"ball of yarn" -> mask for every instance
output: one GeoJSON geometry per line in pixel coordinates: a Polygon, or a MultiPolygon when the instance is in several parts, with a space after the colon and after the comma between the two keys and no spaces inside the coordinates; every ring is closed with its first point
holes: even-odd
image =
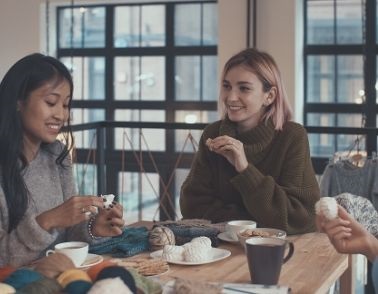
{"type": "MultiPolygon", "coordinates": [[[[93,285],[92,283],[87,281],[81,280],[75,280],[77,281],[70,282],[64,289],[64,293],[71,294],[86,294],[88,291],[93,285]]],[[[113,294],[115,294],[114,292],[113,294]]]]}
{"type": "Polygon", "coordinates": [[[91,267],[87,270],[87,274],[88,274],[92,281],[96,281],[97,279],[98,273],[103,269],[110,266],[115,266],[116,264],[112,261],[108,259],[109,260],[105,260],[98,264],[91,267]]]}
{"type": "MultiPolygon", "coordinates": [[[[50,278],[42,278],[42,279],[29,284],[28,284],[16,292],[19,294],[54,294],[59,293],[61,292],[62,288],[58,282],[54,279],[50,278]]],[[[2,292],[0,291],[0,293],[4,293],[2,292]]]]}
{"type": "Polygon", "coordinates": [[[116,277],[114,278],[109,278],[100,280],[96,282],[88,292],[88,294],[115,294],[113,293],[122,294],[132,294],[131,290],[128,288],[120,277],[116,277]]]}
{"type": "Polygon", "coordinates": [[[54,253],[56,254],[51,254],[48,256],[44,257],[38,261],[34,269],[45,276],[51,278],[55,278],[63,272],[70,269],[74,269],[76,267],[75,266],[70,258],[65,255],[61,253],[54,253]]]}
{"type": "Polygon", "coordinates": [[[72,269],[68,270],[59,275],[57,279],[58,283],[64,288],[70,283],[74,281],[78,281],[79,280],[89,282],[91,283],[91,279],[90,278],[86,272],[78,269],[72,269]]]}
{"type": "Polygon", "coordinates": [[[97,281],[104,279],[118,277],[122,279],[122,280],[129,289],[134,293],[136,293],[136,285],[133,277],[128,270],[127,271],[124,267],[118,266],[110,266],[112,267],[107,267],[100,271],[97,278],[97,281]]]}
{"type": "Polygon", "coordinates": [[[175,236],[172,230],[166,227],[162,226],[155,226],[149,233],[149,240],[150,248],[153,252],[154,251],[162,249],[165,245],[174,245],[176,244],[175,240],[175,236]]]}
{"type": "Polygon", "coordinates": [[[315,205],[315,210],[317,215],[323,215],[327,220],[331,220],[336,218],[338,214],[338,207],[336,199],[332,197],[322,197],[317,201],[315,205]]]}
{"type": "Polygon", "coordinates": [[[16,271],[16,268],[15,268],[11,266],[7,266],[0,268],[0,282],[4,281],[7,277],[15,271],[16,271]]]}
{"type": "Polygon", "coordinates": [[[4,280],[4,283],[8,284],[12,286],[17,290],[20,289],[30,283],[32,283],[43,278],[43,276],[39,273],[33,270],[25,268],[20,268],[14,272],[4,280]]]}
{"type": "Polygon", "coordinates": [[[16,292],[15,288],[10,285],[4,283],[0,283],[0,293],[7,294],[12,294],[16,293],[16,292]]]}

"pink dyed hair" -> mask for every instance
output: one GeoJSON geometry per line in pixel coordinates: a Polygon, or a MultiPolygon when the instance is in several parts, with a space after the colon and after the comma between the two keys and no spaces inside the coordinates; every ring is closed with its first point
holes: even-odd
{"type": "Polygon", "coordinates": [[[251,48],[247,48],[232,56],[225,64],[222,75],[222,80],[224,80],[225,76],[229,70],[237,66],[242,66],[256,75],[262,83],[264,92],[268,92],[272,87],[276,87],[277,90],[275,99],[270,105],[266,107],[266,111],[262,116],[261,120],[266,122],[270,117],[272,119],[276,130],[282,130],[284,124],[292,118],[292,112],[278,67],[272,56],[265,52],[258,51],[257,49],[251,48]]]}

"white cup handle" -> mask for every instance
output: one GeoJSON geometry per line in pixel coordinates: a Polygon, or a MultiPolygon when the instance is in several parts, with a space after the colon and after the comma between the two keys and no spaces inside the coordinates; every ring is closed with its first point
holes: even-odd
{"type": "Polygon", "coordinates": [[[48,256],[56,252],[54,251],[56,250],[50,250],[52,249],[46,251],[46,256],[48,256]]]}

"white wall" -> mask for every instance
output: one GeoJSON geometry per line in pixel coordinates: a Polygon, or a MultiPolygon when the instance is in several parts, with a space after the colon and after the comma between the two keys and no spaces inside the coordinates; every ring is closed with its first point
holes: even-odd
{"type": "MultiPolygon", "coordinates": [[[[302,92],[300,87],[302,83],[301,64],[301,47],[295,37],[296,32],[300,38],[302,33],[297,31],[301,26],[297,24],[300,19],[301,9],[298,5],[302,0],[257,0],[257,48],[269,52],[275,59],[282,73],[290,100],[293,106],[296,100],[301,110],[302,92]]],[[[0,79],[13,63],[26,54],[38,51],[44,52],[46,48],[45,43],[45,29],[43,25],[45,18],[44,0],[0,0],[0,37],[2,41],[0,60],[0,79]]],[[[224,63],[231,55],[247,47],[247,0],[218,0],[219,24],[219,44],[218,48],[219,64],[219,72],[224,63]]],[[[76,4],[81,2],[90,3],[108,2],[103,0],[75,0],[76,4]]],[[[61,0],[50,1],[50,6],[59,3],[65,3],[61,0]]],[[[301,112],[296,110],[297,121],[301,119],[301,112]]],[[[132,0],[127,1],[115,0],[111,2],[136,2],[132,0]]]]}
{"type": "Polygon", "coordinates": [[[1,79],[12,64],[25,55],[35,52],[40,51],[40,3],[43,0],[0,0],[0,37],[1,41],[0,68],[0,77],[1,79]]]}

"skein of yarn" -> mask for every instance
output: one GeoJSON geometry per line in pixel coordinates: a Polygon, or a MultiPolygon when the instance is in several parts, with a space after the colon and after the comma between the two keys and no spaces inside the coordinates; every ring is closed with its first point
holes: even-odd
{"type": "Polygon", "coordinates": [[[66,288],[66,286],[72,282],[77,281],[85,281],[91,283],[91,280],[88,274],[84,271],[77,269],[69,269],[71,270],[67,270],[58,276],[57,280],[58,282],[62,287],[62,288],[66,288]]]}
{"type": "Polygon", "coordinates": [[[64,288],[64,293],[69,294],[86,294],[93,285],[91,282],[81,280],[77,280],[70,283],[64,288]]]}
{"type": "Polygon", "coordinates": [[[87,293],[90,294],[115,294],[113,293],[122,294],[132,294],[133,292],[128,288],[120,277],[116,277],[114,278],[110,278],[104,279],[97,281],[87,293]]]}
{"type": "Polygon", "coordinates": [[[41,274],[36,271],[30,269],[24,268],[20,268],[15,271],[9,276],[3,282],[9,285],[10,285],[16,289],[16,290],[20,289],[28,284],[32,283],[39,280],[43,278],[41,274]]]}
{"type": "MultiPolygon", "coordinates": [[[[26,285],[26,286],[17,291],[17,294],[53,294],[60,293],[62,289],[62,288],[58,282],[54,279],[45,277],[47,278],[42,278],[42,279],[26,285]]],[[[0,291],[0,293],[4,293],[2,292],[0,291]]]]}
{"type": "Polygon", "coordinates": [[[11,274],[15,271],[16,271],[16,268],[15,268],[11,266],[4,266],[6,267],[1,267],[0,270],[0,282],[2,282],[11,274]]]}
{"type": "Polygon", "coordinates": [[[16,293],[16,292],[15,288],[9,285],[4,283],[0,283],[0,293],[5,294],[12,294],[16,293]]]}
{"type": "Polygon", "coordinates": [[[116,264],[110,260],[108,259],[109,260],[105,260],[98,264],[91,267],[87,270],[87,273],[93,282],[95,282],[97,279],[98,273],[103,269],[110,266],[115,266],[116,264]]]}
{"type": "Polygon", "coordinates": [[[104,279],[110,278],[114,278],[118,277],[121,278],[125,285],[129,288],[132,293],[137,293],[137,290],[135,282],[133,277],[130,272],[123,267],[119,266],[109,266],[111,267],[107,267],[100,271],[97,277],[97,281],[104,279]]]}
{"type": "Polygon", "coordinates": [[[149,242],[151,251],[154,251],[162,249],[165,245],[175,245],[175,236],[173,232],[173,231],[166,227],[162,226],[155,226],[149,233],[149,242]]]}

